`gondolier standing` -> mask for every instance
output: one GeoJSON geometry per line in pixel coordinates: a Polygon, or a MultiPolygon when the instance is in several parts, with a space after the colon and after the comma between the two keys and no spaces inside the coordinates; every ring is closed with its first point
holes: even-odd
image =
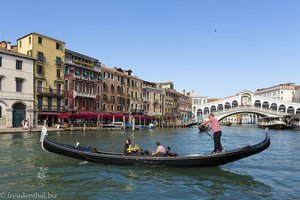
{"type": "Polygon", "coordinates": [[[213,140],[214,138],[214,149],[212,153],[218,153],[222,152],[223,149],[220,140],[221,140],[222,130],[221,132],[221,127],[218,121],[214,116],[213,114],[209,114],[209,119],[205,122],[200,125],[201,126],[203,126],[209,123],[211,123],[211,130],[213,131],[214,135],[213,140]]]}

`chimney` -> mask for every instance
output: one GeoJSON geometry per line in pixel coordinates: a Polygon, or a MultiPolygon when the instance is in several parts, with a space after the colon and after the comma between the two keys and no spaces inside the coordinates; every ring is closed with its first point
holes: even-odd
{"type": "Polygon", "coordinates": [[[185,89],[183,89],[183,95],[185,95],[185,89]]]}
{"type": "Polygon", "coordinates": [[[9,52],[11,49],[11,43],[10,42],[6,42],[6,48],[9,52]]]}
{"type": "Polygon", "coordinates": [[[7,42],[7,44],[6,47],[7,45],[7,50],[11,51],[11,42],[7,42]]]}

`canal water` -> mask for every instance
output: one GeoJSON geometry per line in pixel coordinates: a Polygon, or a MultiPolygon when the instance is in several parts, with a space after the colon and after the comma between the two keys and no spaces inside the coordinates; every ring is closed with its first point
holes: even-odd
{"type": "MultiPolygon", "coordinates": [[[[178,168],[156,167],[117,166],[89,163],[43,151],[40,146],[39,133],[5,134],[0,135],[0,195],[1,199],[14,195],[44,194],[57,199],[184,199],[293,199],[299,198],[300,192],[300,132],[292,131],[282,131],[270,130],[271,146],[261,153],[220,167],[204,168],[178,168]]],[[[213,148],[213,140],[204,133],[199,133],[197,128],[158,128],[153,130],[138,130],[134,133],[130,131],[97,131],[84,133],[80,132],[50,132],[48,137],[56,141],[72,144],[79,140],[80,145],[94,146],[101,150],[122,152],[125,138],[130,138],[133,144],[137,144],[147,150],[155,150],[155,141],[159,140],[165,146],[169,146],[172,142],[172,151],[181,154],[210,153],[213,148]]],[[[226,150],[260,142],[265,137],[264,130],[251,126],[233,126],[231,127],[223,127],[222,143],[226,150]]]]}

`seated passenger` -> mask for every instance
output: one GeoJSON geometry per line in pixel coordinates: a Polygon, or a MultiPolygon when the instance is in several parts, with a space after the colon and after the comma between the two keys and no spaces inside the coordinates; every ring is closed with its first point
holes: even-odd
{"type": "Polygon", "coordinates": [[[136,144],[134,148],[133,146],[132,148],[131,141],[130,139],[126,139],[125,141],[124,150],[123,154],[127,155],[126,154],[138,153],[139,148],[136,144]]]}
{"type": "Polygon", "coordinates": [[[161,145],[159,141],[156,142],[157,149],[155,154],[153,155],[160,156],[165,156],[166,154],[166,149],[161,145]]]}

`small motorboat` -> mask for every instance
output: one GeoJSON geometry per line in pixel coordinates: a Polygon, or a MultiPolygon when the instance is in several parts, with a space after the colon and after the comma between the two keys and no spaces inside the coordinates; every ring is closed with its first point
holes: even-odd
{"type": "Polygon", "coordinates": [[[64,144],[52,141],[47,138],[47,130],[44,126],[40,139],[43,150],[73,158],[96,163],[108,164],[117,165],[127,165],[150,166],[162,166],[185,167],[199,167],[218,166],[233,162],[261,152],[268,148],[270,145],[270,138],[268,133],[266,132],[264,140],[254,145],[250,145],[240,148],[226,151],[221,153],[211,154],[201,154],[181,155],[173,154],[162,156],[145,155],[141,154],[137,155],[136,154],[128,155],[127,154],[110,152],[100,151],[93,147],[87,147],[79,146],[78,143],[75,145],[68,144],[64,144]]]}

